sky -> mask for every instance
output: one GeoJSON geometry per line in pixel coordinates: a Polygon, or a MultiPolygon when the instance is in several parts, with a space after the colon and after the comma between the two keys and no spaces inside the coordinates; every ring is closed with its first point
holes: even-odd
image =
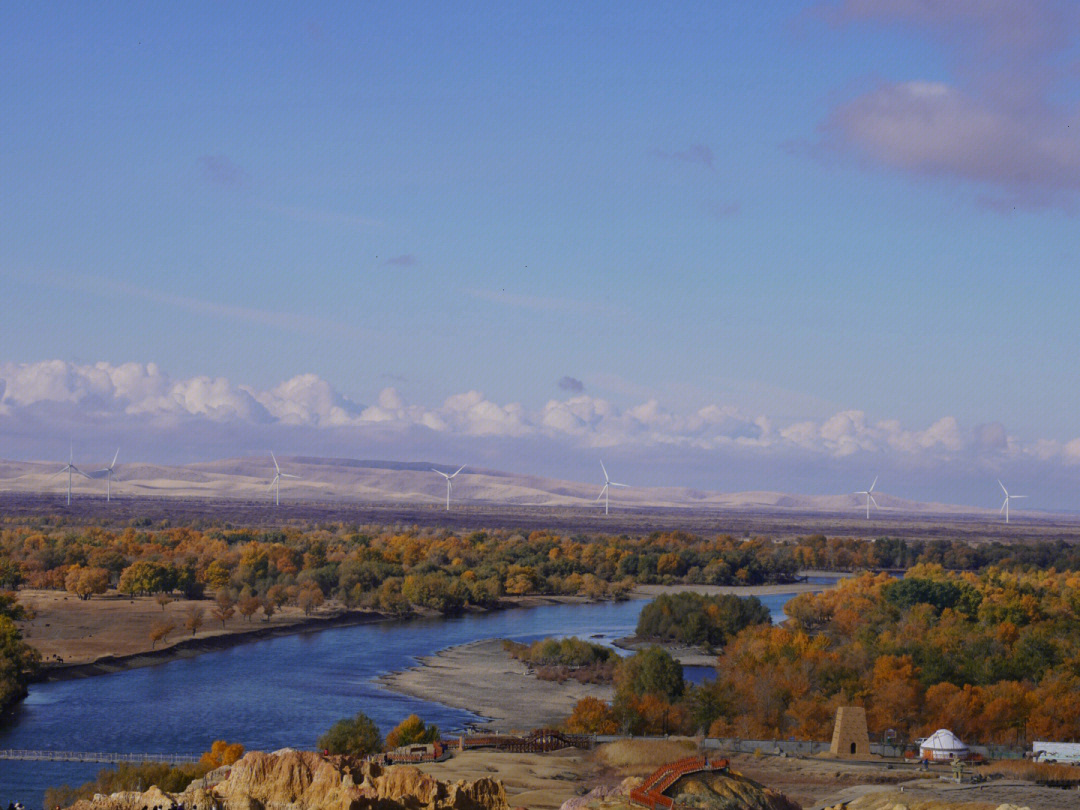
{"type": "Polygon", "coordinates": [[[898,496],[997,507],[999,477],[1037,509],[1080,509],[1080,374],[1077,369],[1080,232],[1080,6],[1067,0],[836,0],[769,3],[625,2],[106,3],[8,2],[0,10],[0,458],[62,459],[73,440],[77,457],[182,462],[267,452],[461,463],[589,481],[603,458],[626,483],[820,494],[877,487],[898,496]]]}

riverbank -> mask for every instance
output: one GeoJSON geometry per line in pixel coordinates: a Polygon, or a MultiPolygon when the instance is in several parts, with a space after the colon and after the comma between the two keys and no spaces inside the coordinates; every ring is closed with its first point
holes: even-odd
{"type": "Polygon", "coordinates": [[[561,683],[537,679],[525,664],[513,658],[504,650],[502,639],[487,639],[445,649],[433,655],[418,658],[418,666],[379,677],[376,682],[389,690],[456,708],[467,710],[488,719],[481,727],[502,732],[524,731],[559,725],[573,710],[576,703],[586,696],[608,701],[614,696],[612,686],[580,683],[572,680],[561,683]]]}
{"type": "MultiPolygon", "coordinates": [[[[59,591],[25,590],[19,593],[20,602],[35,612],[34,620],[20,622],[26,640],[43,655],[43,680],[54,681],[89,677],[160,664],[276,637],[320,631],[326,629],[409,619],[364,609],[351,609],[332,601],[308,616],[298,607],[284,607],[269,620],[253,617],[249,622],[234,616],[223,625],[211,618],[212,600],[176,600],[163,606],[150,597],[131,597],[114,594],[83,600],[59,591]],[[184,621],[192,605],[204,608],[204,624],[193,634],[184,628],[184,621]],[[166,641],[154,644],[149,637],[152,629],[159,622],[175,625],[166,641]]],[[[587,602],[582,596],[535,596],[505,597],[494,610],[545,605],[587,602]]],[[[413,617],[428,617],[440,615],[430,611],[417,611],[413,617]]]]}
{"type": "MultiPolygon", "coordinates": [[[[267,621],[261,614],[248,620],[235,615],[223,625],[210,616],[214,601],[177,599],[162,605],[152,597],[133,597],[112,592],[85,601],[62,591],[26,589],[19,592],[19,601],[35,613],[34,620],[19,622],[26,640],[42,654],[45,680],[63,680],[86,677],[154,665],[284,635],[315,632],[324,629],[404,619],[372,610],[351,609],[331,599],[310,616],[297,607],[284,606],[267,621]],[[183,628],[191,606],[203,607],[203,624],[192,634],[183,628]],[[155,643],[149,638],[154,627],[164,622],[174,628],[163,641],[155,643]]],[[[673,585],[639,585],[630,593],[631,599],[651,599],[663,593],[694,591],[706,594],[729,593],[744,596],[764,596],[819,591],[823,586],[804,582],[753,586],[673,585]]],[[[584,597],[560,595],[505,596],[494,610],[557,604],[584,604],[590,601],[584,597]]],[[[679,658],[686,666],[701,663],[687,651],[679,658]]],[[[414,616],[429,617],[439,615],[430,611],[417,611],[414,616]]]]}
{"type": "Polygon", "coordinates": [[[660,595],[688,592],[710,595],[731,594],[741,596],[767,596],[783,594],[798,594],[824,590],[827,586],[801,581],[792,583],[745,586],[726,586],[702,584],[680,584],[670,585],[638,584],[631,592],[631,598],[645,598],[652,599],[660,595]]]}

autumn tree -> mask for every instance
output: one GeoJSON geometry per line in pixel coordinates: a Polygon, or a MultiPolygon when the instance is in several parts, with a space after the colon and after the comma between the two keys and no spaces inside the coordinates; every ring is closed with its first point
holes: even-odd
{"type": "Polygon", "coordinates": [[[240,598],[237,603],[237,610],[244,619],[250,622],[251,618],[261,605],[260,600],[255,595],[248,595],[240,598]]]}
{"type": "Polygon", "coordinates": [[[193,637],[204,624],[204,610],[202,606],[196,605],[190,605],[185,612],[184,625],[185,629],[190,630],[193,637]]]}
{"type": "Polygon", "coordinates": [[[428,726],[417,714],[411,714],[394,728],[387,736],[385,742],[386,749],[390,750],[404,746],[438,741],[441,735],[438,728],[433,725],[428,726]]]}
{"type": "Polygon", "coordinates": [[[265,621],[269,622],[277,609],[274,601],[267,596],[260,600],[260,606],[263,612],[265,621]]]}
{"type": "Polygon", "coordinates": [[[214,740],[209,751],[203,753],[199,761],[200,765],[208,771],[214,770],[220,767],[232,765],[244,755],[244,746],[239,743],[229,743],[224,740],[214,740]]]}
{"type": "Polygon", "coordinates": [[[156,648],[156,643],[160,641],[165,641],[175,628],[175,622],[164,620],[156,620],[152,625],[149,635],[152,645],[152,649],[156,648]]]}
{"type": "Polygon", "coordinates": [[[299,606],[303,611],[305,615],[309,615],[324,603],[324,596],[320,588],[315,583],[309,583],[300,591],[297,597],[297,602],[299,606]]]}
{"type": "Polygon", "coordinates": [[[220,621],[223,629],[227,620],[231,618],[235,613],[234,602],[231,595],[226,589],[222,589],[217,595],[215,599],[215,605],[211,610],[211,614],[215,620],[220,621]]]}
{"type": "Polygon", "coordinates": [[[77,595],[80,599],[87,600],[94,594],[102,594],[107,592],[109,583],[109,573],[106,569],[98,567],[87,567],[75,565],[69,569],[65,579],[65,589],[70,593],[77,595]]]}
{"type": "Polygon", "coordinates": [[[619,724],[616,714],[610,705],[604,701],[594,697],[585,697],[577,702],[572,713],[565,723],[565,727],[568,732],[578,734],[616,734],[619,730],[619,724]]]}
{"type": "Polygon", "coordinates": [[[168,594],[164,593],[160,593],[155,596],[154,601],[158,604],[163,612],[167,605],[173,601],[173,600],[168,594]]]}

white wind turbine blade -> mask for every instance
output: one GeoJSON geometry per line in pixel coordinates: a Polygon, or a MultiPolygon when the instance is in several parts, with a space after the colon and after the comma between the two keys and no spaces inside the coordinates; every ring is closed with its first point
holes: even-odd
{"type": "Polygon", "coordinates": [[[608,485],[606,482],[597,498],[593,503],[599,502],[601,498],[603,498],[608,489],[608,485]]]}
{"type": "Polygon", "coordinates": [[[280,472],[277,476],[276,474],[274,478],[271,482],[268,487],[268,491],[271,491],[277,483],[281,476],[280,472]]]}
{"type": "Polygon", "coordinates": [[[879,476],[875,476],[875,478],[871,486],[868,491],[868,494],[873,492],[877,482],[879,476]]]}
{"type": "Polygon", "coordinates": [[[869,499],[871,503],[873,503],[874,507],[880,509],[880,506],[879,506],[871,493],[867,493],[869,499]]]}
{"type": "Polygon", "coordinates": [[[461,465],[461,467],[451,475],[448,476],[448,478],[452,478],[459,474],[464,468],[467,465],[461,465]]]}
{"type": "Polygon", "coordinates": [[[284,478],[288,478],[299,479],[300,477],[299,475],[293,474],[283,473],[279,473],[280,477],[284,478]]]}
{"type": "Polygon", "coordinates": [[[607,483],[610,479],[602,460],[600,460],[600,463],[604,474],[605,480],[607,483]]]}
{"type": "Polygon", "coordinates": [[[624,483],[609,482],[610,486],[617,487],[627,488],[631,485],[623,484],[624,483]]]}
{"type": "Polygon", "coordinates": [[[104,477],[100,474],[109,473],[113,470],[118,456],[119,448],[118,448],[111,463],[105,467],[95,470],[89,474],[93,477],[104,477]]]}
{"type": "Polygon", "coordinates": [[[443,472],[437,469],[431,467],[431,471],[434,471],[448,480],[449,480],[450,476],[443,472]]]}
{"type": "Polygon", "coordinates": [[[1007,490],[999,479],[998,481],[999,485],[1007,497],[1009,497],[1009,494],[1007,490]]]}
{"type": "Polygon", "coordinates": [[[1025,495],[1010,495],[1009,497],[1012,499],[1023,499],[1029,497],[1025,495]]]}
{"type": "Polygon", "coordinates": [[[275,456],[272,450],[270,450],[275,469],[278,474],[280,474],[280,468],[277,461],[275,456]]]}
{"type": "Polygon", "coordinates": [[[999,514],[1000,513],[1004,512],[1005,509],[1008,504],[1009,500],[1009,496],[1006,496],[1005,500],[1003,501],[1002,505],[999,510],[999,514]]]}

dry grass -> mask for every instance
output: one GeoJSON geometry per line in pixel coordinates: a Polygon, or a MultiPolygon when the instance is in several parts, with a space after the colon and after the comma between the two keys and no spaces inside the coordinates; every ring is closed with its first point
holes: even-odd
{"type": "Polygon", "coordinates": [[[694,755],[698,750],[698,745],[693,739],[682,739],[650,740],[622,740],[600,746],[595,754],[603,764],[616,768],[631,768],[643,770],[651,770],[670,762],[694,755]]]}
{"type": "Polygon", "coordinates": [[[993,810],[1001,805],[980,801],[966,801],[962,799],[930,798],[915,798],[909,793],[891,792],[887,793],[874,793],[855,800],[846,805],[846,810],[892,810],[898,805],[913,810],[993,810]]]}
{"type": "Polygon", "coordinates": [[[1067,783],[1080,784],[1080,767],[1074,765],[1045,763],[1015,760],[1006,760],[978,768],[978,773],[987,776],[996,776],[1033,782],[1039,784],[1058,784],[1067,783]]]}

